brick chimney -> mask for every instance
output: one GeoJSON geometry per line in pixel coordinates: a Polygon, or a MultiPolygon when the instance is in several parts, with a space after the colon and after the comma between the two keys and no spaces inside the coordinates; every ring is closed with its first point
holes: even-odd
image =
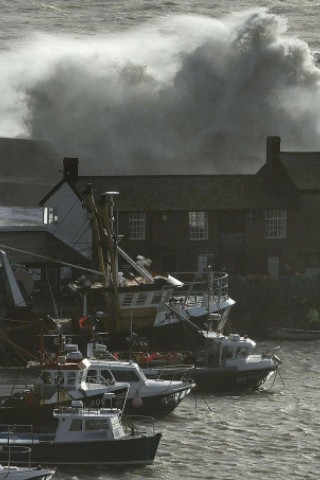
{"type": "Polygon", "coordinates": [[[63,160],[63,179],[73,181],[78,179],[78,165],[79,163],[78,158],[69,158],[65,157],[63,160]]]}
{"type": "Polygon", "coordinates": [[[280,152],[280,145],[281,141],[280,137],[276,136],[268,136],[267,139],[267,143],[266,158],[267,164],[270,167],[275,164],[279,160],[280,152]]]}

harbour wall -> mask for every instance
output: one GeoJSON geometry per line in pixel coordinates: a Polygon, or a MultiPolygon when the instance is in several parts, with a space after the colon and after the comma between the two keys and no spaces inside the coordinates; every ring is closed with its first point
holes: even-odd
{"type": "Polygon", "coordinates": [[[320,328],[319,320],[320,312],[320,274],[308,275],[298,274],[293,276],[280,276],[276,278],[265,275],[235,276],[229,276],[229,294],[236,302],[229,314],[230,323],[239,333],[259,337],[267,337],[272,329],[278,326],[301,328],[320,328]],[[314,314],[310,320],[310,311],[318,312],[318,315],[314,314]]]}

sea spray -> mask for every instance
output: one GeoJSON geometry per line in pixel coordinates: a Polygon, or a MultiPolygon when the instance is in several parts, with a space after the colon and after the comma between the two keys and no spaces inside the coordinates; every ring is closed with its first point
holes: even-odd
{"type": "Polygon", "coordinates": [[[206,173],[255,172],[264,161],[266,136],[279,135],[286,149],[318,149],[319,124],[320,74],[308,45],[304,42],[288,36],[286,21],[260,8],[231,15],[218,20],[210,17],[190,15],[165,18],[116,35],[74,38],[70,36],[37,34],[26,43],[0,54],[0,83],[3,94],[0,100],[0,136],[27,137],[48,142],[64,155],[77,156],[90,166],[87,171],[102,175],[112,171],[132,173],[206,173]]]}

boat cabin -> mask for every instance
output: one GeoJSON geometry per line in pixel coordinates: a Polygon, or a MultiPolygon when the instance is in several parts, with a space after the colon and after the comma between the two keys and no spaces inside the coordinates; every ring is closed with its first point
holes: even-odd
{"type": "Polygon", "coordinates": [[[54,411],[54,415],[58,420],[58,424],[55,436],[55,442],[83,442],[96,440],[111,440],[124,437],[126,434],[121,423],[121,411],[118,409],[103,408],[99,409],[82,409],[82,402],[72,402],[72,407],[65,409],[58,409],[54,411]]]}
{"type": "Polygon", "coordinates": [[[139,366],[139,365],[134,362],[130,361],[101,361],[93,359],[89,359],[89,365],[87,373],[87,381],[90,381],[90,379],[94,379],[99,383],[104,383],[108,378],[110,374],[116,379],[116,382],[123,382],[131,384],[134,383],[136,388],[138,387],[138,384],[144,384],[147,379],[145,375],[139,366]]]}
{"type": "Polygon", "coordinates": [[[253,353],[256,347],[256,343],[251,339],[245,336],[241,336],[238,334],[230,334],[227,336],[214,332],[201,331],[203,336],[204,335],[206,348],[203,354],[203,359],[199,356],[197,364],[204,362],[210,366],[219,366],[233,359],[244,358],[253,353]]]}

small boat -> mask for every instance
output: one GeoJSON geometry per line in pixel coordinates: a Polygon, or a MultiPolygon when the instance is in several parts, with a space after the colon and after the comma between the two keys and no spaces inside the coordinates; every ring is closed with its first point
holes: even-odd
{"type": "Polygon", "coordinates": [[[31,467],[30,464],[30,460],[31,448],[16,445],[11,447],[6,447],[8,452],[8,460],[6,464],[0,464],[0,480],[51,480],[52,476],[56,473],[56,469],[42,468],[41,466],[31,467]],[[18,452],[22,454],[28,455],[28,465],[24,466],[19,466],[11,465],[10,460],[13,451],[18,452]]]}
{"type": "Polygon", "coordinates": [[[55,473],[55,470],[45,469],[38,467],[29,468],[29,467],[6,466],[0,465],[0,480],[50,480],[55,473]]]}
{"type": "MultiPolygon", "coordinates": [[[[77,346],[71,345],[66,345],[66,354],[58,356],[52,356],[45,362],[31,361],[26,368],[20,370],[20,374],[28,384],[30,388],[23,388],[22,384],[16,387],[13,383],[10,390],[14,393],[5,394],[0,397],[0,424],[9,423],[32,424],[36,427],[50,426],[54,421],[52,413],[57,404],[68,406],[74,400],[82,400],[85,406],[100,406],[105,393],[113,393],[118,408],[123,408],[128,392],[128,384],[117,383],[111,372],[104,372],[108,381],[103,384],[86,381],[86,372],[90,363],[77,351],[77,346]]],[[[5,389],[8,390],[8,384],[5,389]]]]}
{"type": "MultiPolygon", "coordinates": [[[[265,352],[260,354],[256,353],[256,342],[246,336],[241,336],[235,333],[227,335],[221,333],[225,324],[225,320],[221,314],[214,313],[207,317],[206,330],[193,323],[181,310],[171,305],[170,307],[180,321],[188,327],[193,337],[195,347],[189,358],[195,366],[192,372],[192,378],[196,383],[198,391],[215,393],[222,392],[238,392],[248,390],[258,390],[268,378],[278,370],[281,361],[273,352],[269,354],[265,352]],[[215,326],[218,321],[218,327],[215,326]]],[[[153,365],[150,361],[149,364],[143,366],[143,370],[148,378],[168,378],[169,374],[178,369],[179,365],[171,365],[171,369],[153,365]]]]}
{"type": "Polygon", "coordinates": [[[278,327],[270,331],[269,337],[281,340],[315,340],[320,339],[320,329],[310,329],[296,328],[282,327],[278,327]]]}
{"type": "MultiPolygon", "coordinates": [[[[104,408],[96,409],[84,408],[81,401],[74,401],[70,407],[61,407],[54,410],[53,415],[57,420],[57,427],[53,433],[34,433],[31,429],[27,431],[25,426],[14,425],[3,428],[0,434],[0,463],[6,459],[7,448],[16,445],[27,447],[33,446],[30,458],[31,465],[37,465],[43,463],[52,466],[74,466],[78,467],[87,466],[134,466],[151,465],[154,460],[162,434],[155,433],[153,423],[148,424],[152,431],[141,432],[130,420],[126,424],[122,419],[121,410],[114,408],[104,408]]],[[[12,462],[19,466],[26,466],[26,459],[18,452],[11,452],[12,462]]],[[[144,427],[148,426],[144,422],[144,427]]]]}
{"type": "MultiPolygon", "coordinates": [[[[203,336],[206,338],[208,350],[198,351],[194,356],[195,365],[192,371],[192,378],[196,385],[196,391],[216,393],[231,392],[240,392],[248,390],[256,390],[260,389],[270,376],[278,370],[281,360],[274,354],[246,352],[246,347],[253,346],[252,339],[247,344],[248,339],[236,334],[232,334],[227,336],[203,332],[203,336]]],[[[150,362],[147,366],[142,367],[143,371],[148,379],[153,379],[170,378],[173,374],[178,375],[179,371],[187,367],[183,365],[172,364],[157,366],[150,362]]]]}
{"type": "MultiPolygon", "coordinates": [[[[87,358],[88,365],[87,376],[87,382],[89,380],[103,384],[110,371],[118,383],[125,382],[129,385],[128,397],[124,409],[125,414],[142,415],[150,415],[154,417],[159,417],[167,415],[174,411],[183,400],[195,387],[195,383],[191,380],[192,370],[189,370],[189,375],[178,380],[156,379],[148,379],[138,364],[131,360],[118,360],[102,348],[99,357],[91,356],[87,358]]],[[[106,348],[105,345],[97,345],[106,348]]]]}

